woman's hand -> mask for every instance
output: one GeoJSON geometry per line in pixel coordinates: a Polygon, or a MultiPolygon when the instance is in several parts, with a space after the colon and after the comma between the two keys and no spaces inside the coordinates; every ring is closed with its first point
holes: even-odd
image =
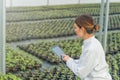
{"type": "Polygon", "coordinates": [[[71,58],[67,55],[63,54],[62,53],[63,58],[63,62],[64,60],[65,62],[71,58]]]}

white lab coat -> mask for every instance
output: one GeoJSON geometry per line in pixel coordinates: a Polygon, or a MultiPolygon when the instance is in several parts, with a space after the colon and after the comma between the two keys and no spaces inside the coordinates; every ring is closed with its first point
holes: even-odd
{"type": "Polygon", "coordinates": [[[79,59],[77,60],[75,60],[71,58],[66,62],[67,66],[80,78],[82,79],[80,80],[112,80],[110,73],[109,75],[108,64],[106,62],[105,57],[105,53],[102,47],[100,42],[94,37],[96,36],[93,36],[89,38],[85,40],[84,40],[82,48],[82,53],[79,59]]]}

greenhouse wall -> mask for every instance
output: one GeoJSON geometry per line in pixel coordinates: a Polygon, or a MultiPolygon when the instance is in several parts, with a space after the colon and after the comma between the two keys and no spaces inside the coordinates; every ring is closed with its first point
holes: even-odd
{"type": "MultiPolygon", "coordinates": [[[[53,5],[58,5],[71,4],[83,4],[86,3],[84,4],[90,3],[88,4],[93,3],[99,3],[102,1],[100,0],[28,0],[30,1],[26,0],[6,0],[6,5],[7,7],[11,7],[24,6],[40,6],[53,5]]],[[[120,0],[110,0],[110,2],[120,2],[120,0]]]]}

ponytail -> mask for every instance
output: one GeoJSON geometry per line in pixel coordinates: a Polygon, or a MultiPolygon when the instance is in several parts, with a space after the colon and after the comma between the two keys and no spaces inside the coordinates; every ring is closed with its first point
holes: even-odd
{"type": "Polygon", "coordinates": [[[100,28],[100,27],[97,23],[95,26],[94,24],[93,31],[94,32],[98,32],[100,28]]]}

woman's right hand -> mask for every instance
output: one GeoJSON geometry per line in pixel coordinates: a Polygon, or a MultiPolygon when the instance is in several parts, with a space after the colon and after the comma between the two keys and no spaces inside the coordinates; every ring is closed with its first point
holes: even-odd
{"type": "Polygon", "coordinates": [[[64,62],[65,60],[65,62],[70,59],[70,57],[68,55],[62,54],[63,58],[62,58],[64,62]]]}

